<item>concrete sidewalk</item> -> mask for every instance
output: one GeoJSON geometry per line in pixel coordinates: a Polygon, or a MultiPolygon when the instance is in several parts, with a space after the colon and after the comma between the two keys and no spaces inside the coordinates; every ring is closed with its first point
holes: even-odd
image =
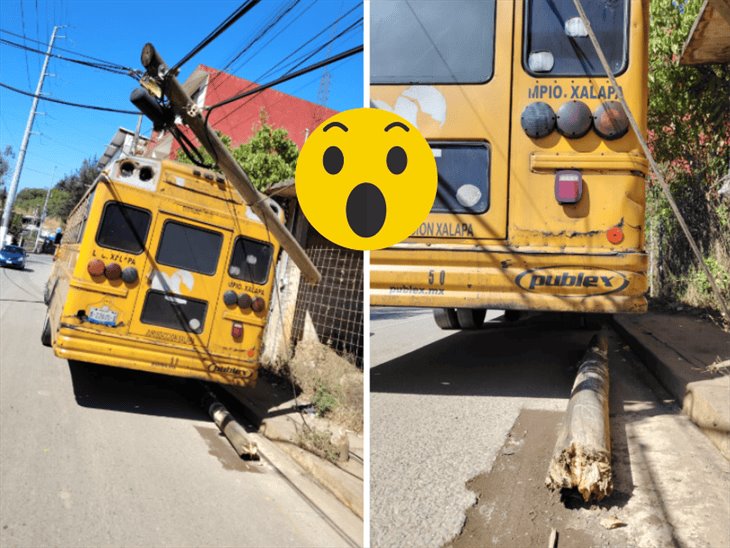
{"type": "Polygon", "coordinates": [[[730,359],[730,335],[706,320],[693,316],[676,313],[650,312],[644,315],[615,315],[613,321],[616,329],[682,408],[689,417],[711,440],[726,458],[730,461],[730,367],[718,368],[712,366],[730,359]]]}
{"type": "MultiPolygon", "coordinates": [[[[231,386],[224,386],[225,390],[241,404],[245,410],[247,418],[259,429],[259,433],[273,441],[304,469],[313,479],[330,492],[362,520],[364,514],[363,501],[363,469],[364,455],[362,435],[349,431],[331,422],[306,414],[302,416],[293,397],[291,387],[287,382],[277,383],[262,375],[254,388],[242,388],[231,386]],[[327,433],[332,444],[330,447],[338,452],[339,458],[329,461],[301,448],[301,433],[312,427],[317,433],[327,433]]],[[[298,401],[300,405],[307,402],[298,401]]]]}

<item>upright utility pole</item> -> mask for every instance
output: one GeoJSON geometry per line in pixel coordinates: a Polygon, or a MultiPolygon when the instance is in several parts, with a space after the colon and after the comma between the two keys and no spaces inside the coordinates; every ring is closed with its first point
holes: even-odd
{"type": "Polygon", "coordinates": [[[12,180],[9,188],[0,226],[0,246],[4,245],[12,215],[12,211],[15,200],[17,189],[32,128],[36,114],[37,105],[39,100],[38,97],[41,93],[51,52],[59,26],[54,26],[52,34],[47,49],[35,93],[19,152],[17,158],[12,180]]]}

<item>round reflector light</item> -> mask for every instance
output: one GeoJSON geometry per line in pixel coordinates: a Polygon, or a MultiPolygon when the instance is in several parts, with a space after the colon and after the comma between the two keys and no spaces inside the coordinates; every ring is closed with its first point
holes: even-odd
{"type": "Polygon", "coordinates": [[[138,272],[136,268],[131,266],[123,269],[121,276],[124,282],[131,284],[135,283],[138,279],[138,272]]]}
{"type": "Polygon", "coordinates": [[[621,243],[624,239],[624,234],[621,227],[617,226],[614,226],[607,231],[606,235],[609,242],[613,244],[617,244],[621,243]]]}
{"type": "Polygon", "coordinates": [[[122,272],[121,266],[117,263],[112,262],[106,265],[104,272],[105,276],[110,280],[116,280],[121,278],[122,272]]]}
{"type": "Polygon", "coordinates": [[[263,312],[265,308],[265,302],[263,298],[259,297],[257,297],[253,302],[251,306],[252,310],[257,313],[263,312]]]}
{"type": "Polygon", "coordinates": [[[593,117],[594,129],[599,136],[607,140],[614,140],[623,136],[628,132],[629,124],[628,119],[620,102],[616,101],[609,101],[601,104],[594,110],[593,117]]]}
{"type": "Polygon", "coordinates": [[[557,127],[559,132],[564,136],[571,139],[583,137],[590,129],[592,121],[592,115],[590,109],[585,103],[578,101],[570,101],[563,104],[559,109],[557,113],[557,127]]]}
{"type": "Polygon", "coordinates": [[[103,276],[105,271],[105,266],[104,262],[99,259],[93,259],[88,262],[87,269],[88,273],[93,277],[103,276]]]}
{"type": "Polygon", "coordinates": [[[236,293],[232,290],[228,290],[224,292],[223,296],[223,300],[225,304],[229,306],[234,305],[238,302],[238,297],[236,293]]]}
{"type": "Polygon", "coordinates": [[[243,309],[247,309],[251,307],[253,302],[252,298],[249,294],[245,293],[241,293],[238,297],[238,305],[243,309]]]}
{"type": "Polygon", "coordinates": [[[521,125],[526,134],[533,139],[547,136],[555,129],[556,121],[556,116],[551,106],[543,102],[535,102],[526,106],[521,115],[521,125]]]}

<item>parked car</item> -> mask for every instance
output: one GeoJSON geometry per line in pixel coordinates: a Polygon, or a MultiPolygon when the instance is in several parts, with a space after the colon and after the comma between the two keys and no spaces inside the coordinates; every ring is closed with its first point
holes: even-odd
{"type": "Polygon", "coordinates": [[[25,269],[26,252],[22,247],[13,245],[4,245],[0,251],[0,266],[7,267],[12,267],[20,269],[25,269]]]}

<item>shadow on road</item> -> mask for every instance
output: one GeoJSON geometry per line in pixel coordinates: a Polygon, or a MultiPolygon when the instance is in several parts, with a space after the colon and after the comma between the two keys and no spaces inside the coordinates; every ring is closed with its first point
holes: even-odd
{"type": "Polygon", "coordinates": [[[384,320],[404,319],[418,315],[423,315],[425,310],[429,314],[431,313],[430,309],[398,307],[373,307],[370,311],[370,317],[371,321],[384,320]]]}
{"type": "Polygon", "coordinates": [[[158,374],[73,361],[68,361],[76,402],[83,407],[103,409],[131,413],[197,420],[209,420],[200,405],[202,395],[201,388],[197,381],[158,374]]]}
{"type": "Polygon", "coordinates": [[[593,332],[569,329],[549,323],[531,322],[517,326],[495,326],[479,331],[461,331],[371,369],[371,392],[445,395],[463,395],[552,398],[567,398],[570,393],[578,360],[584,352],[593,332]]]}

